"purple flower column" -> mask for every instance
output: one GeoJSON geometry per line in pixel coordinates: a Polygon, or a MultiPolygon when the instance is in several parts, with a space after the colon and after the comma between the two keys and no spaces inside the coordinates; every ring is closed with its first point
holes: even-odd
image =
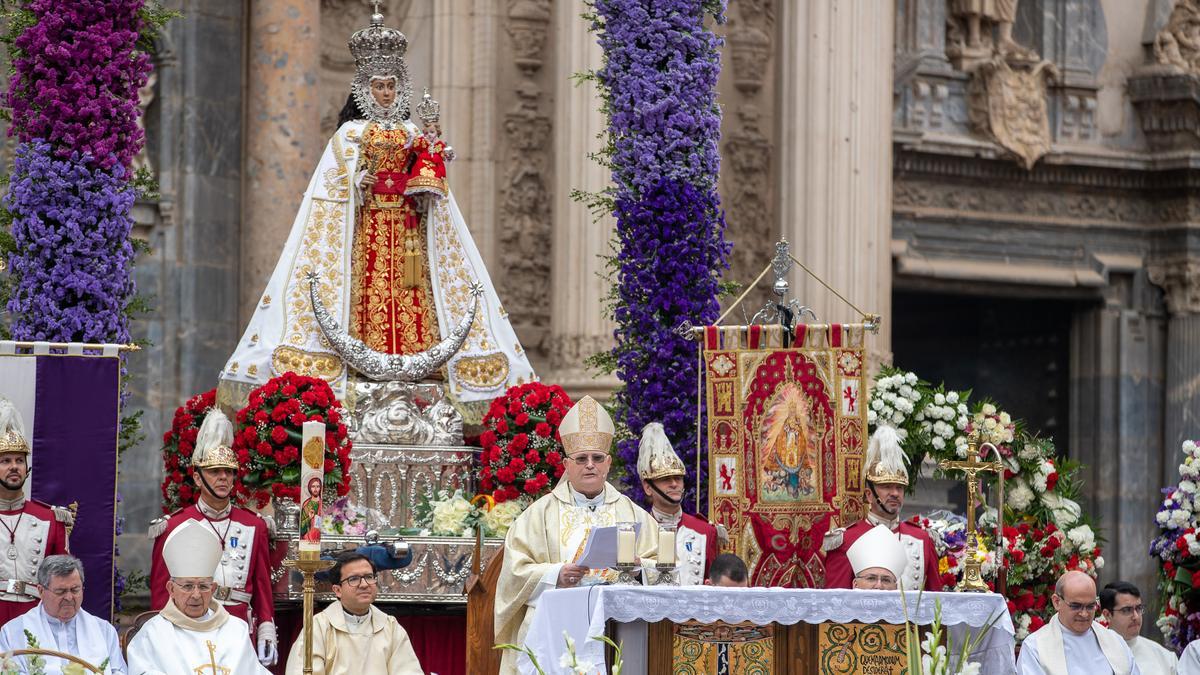
{"type": "MultiPolygon", "coordinates": [[[[595,0],[594,24],[606,63],[597,74],[607,101],[609,153],[615,187],[612,192],[619,247],[617,255],[616,349],[617,373],[626,386],[617,395],[618,413],[634,436],[619,443],[619,454],[628,467],[636,464],[638,436],[645,423],[659,420],[688,468],[686,503],[690,506],[695,498],[696,436],[695,425],[697,344],[674,331],[680,324],[705,325],[718,318],[718,281],[729,251],[716,186],[719,169],[720,112],[716,102],[720,38],[704,27],[707,14],[721,19],[725,3],[696,0],[595,0]]],[[[628,472],[627,493],[645,499],[635,472],[628,472]]]]}

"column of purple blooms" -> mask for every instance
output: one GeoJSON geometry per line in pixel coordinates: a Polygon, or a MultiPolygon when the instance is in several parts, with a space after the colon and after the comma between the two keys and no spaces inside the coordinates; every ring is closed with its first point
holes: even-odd
{"type": "MultiPolygon", "coordinates": [[[[605,60],[594,76],[600,87],[608,120],[606,160],[612,170],[613,188],[599,199],[616,217],[617,250],[610,266],[617,283],[613,300],[616,346],[608,362],[625,386],[616,395],[616,415],[629,431],[618,443],[619,456],[628,467],[636,464],[639,432],[646,423],[659,420],[688,468],[686,504],[694,499],[697,460],[696,417],[697,343],[676,330],[682,324],[705,325],[718,318],[720,275],[727,266],[729,246],[724,237],[725,222],[717,191],[721,113],[716,100],[722,40],[705,23],[723,20],[725,0],[593,0],[590,17],[605,60]]],[[[627,471],[627,494],[644,499],[639,480],[627,471]]]]}
{"type": "MultiPolygon", "coordinates": [[[[9,49],[13,70],[6,99],[12,119],[8,134],[17,140],[1,217],[10,226],[11,240],[7,242],[7,327],[13,339],[63,342],[130,343],[129,313],[137,304],[132,270],[136,251],[131,236],[131,210],[138,192],[130,164],[143,145],[138,94],[152,69],[148,50],[160,26],[172,16],[153,0],[26,0],[8,3],[9,49]]],[[[137,414],[122,415],[121,449],[139,440],[137,414]]],[[[118,600],[126,579],[117,571],[114,591],[118,600]]]]}

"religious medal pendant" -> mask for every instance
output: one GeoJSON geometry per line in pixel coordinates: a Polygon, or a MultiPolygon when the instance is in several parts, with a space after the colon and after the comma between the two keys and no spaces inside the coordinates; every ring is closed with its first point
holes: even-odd
{"type": "Polygon", "coordinates": [[[7,549],[6,555],[9,560],[16,560],[18,556],[18,551],[15,543],[11,543],[7,549]]]}

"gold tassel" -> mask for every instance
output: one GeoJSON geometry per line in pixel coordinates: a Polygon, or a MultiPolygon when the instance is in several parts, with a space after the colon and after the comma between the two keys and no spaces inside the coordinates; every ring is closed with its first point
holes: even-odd
{"type": "Polygon", "coordinates": [[[405,238],[405,248],[403,256],[403,284],[406,289],[413,289],[421,285],[422,276],[421,261],[417,238],[414,234],[408,234],[405,238]]]}

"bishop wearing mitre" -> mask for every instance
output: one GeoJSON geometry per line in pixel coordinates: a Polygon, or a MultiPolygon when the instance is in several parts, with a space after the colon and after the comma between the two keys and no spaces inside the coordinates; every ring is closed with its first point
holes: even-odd
{"type": "MultiPolygon", "coordinates": [[[[563,418],[559,430],[566,456],[564,476],[550,493],[537,500],[516,519],[506,535],[503,564],[497,586],[495,602],[495,635],[497,643],[523,644],[540,594],[550,589],[592,585],[616,579],[614,571],[590,569],[575,564],[583,550],[588,535],[593,528],[613,526],[620,522],[640,523],[637,551],[642,566],[654,566],[658,525],[648,513],[606,482],[611,465],[610,448],[615,430],[612,420],[602,406],[589,396],[584,396],[563,418]]],[[[501,665],[502,675],[518,673],[518,656],[527,662],[526,656],[505,650],[501,665]]]]}
{"type": "Polygon", "coordinates": [[[213,578],[222,556],[221,542],[209,527],[196,520],[189,520],[172,530],[163,544],[163,555],[170,577],[166,584],[171,600],[138,631],[128,646],[127,658],[130,675],[190,675],[214,673],[222,675],[268,675],[268,671],[261,665],[250,639],[246,622],[229,614],[221,604],[212,598],[218,587],[213,578]]]}

